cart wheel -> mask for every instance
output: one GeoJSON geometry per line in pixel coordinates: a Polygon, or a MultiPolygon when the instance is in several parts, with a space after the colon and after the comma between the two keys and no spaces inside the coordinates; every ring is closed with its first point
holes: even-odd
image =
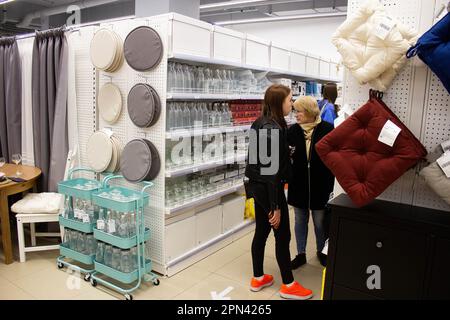
{"type": "Polygon", "coordinates": [[[93,287],[96,287],[97,286],[97,282],[94,278],[90,277],[90,282],[93,287]]]}
{"type": "Polygon", "coordinates": [[[89,283],[91,276],[90,274],[86,274],[84,277],[84,279],[87,283],[88,281],[89,283]]]}
{"type": "Polygon", "coordinates": [[[133,296],[129,294],[125,294],[124,296],[126,300],[131,301],[133,300],[133,296]]]}
{"type": "Polygon", "coordinates": [[[65,266],[60,262],[58,262],[57,265],[58,269],[61,269],[65,266]]]}
{"type": "Polygon", "coordinates": [[[160,284],[160,280],[159,279],[155,279],[153,282],[153,283],[155,286],[159,286],[160,284]]]}

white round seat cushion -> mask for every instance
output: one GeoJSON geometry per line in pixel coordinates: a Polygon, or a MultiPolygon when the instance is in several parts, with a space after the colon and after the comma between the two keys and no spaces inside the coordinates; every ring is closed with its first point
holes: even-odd
{"type": "Polygon", "coordinates": [[[101,131],[97,131],[89,138],[87,146],[87,156],[90,167],[95,171],[100,173],[106,170],[110,164],[112,159],[113,151],[113,146],[110,137],[105,133],[101,131]]]}
{"type": "Polygon", "coordinates": [[[11,210],[16,213],[21,214],[36,214],[41,213],[56,214],[60,212],[63,195],[56,193],[28,193],[24,198],[12,205],[11,210]]]}
{"type": "Polygon", "coordinates": [[[113,64],[115,62],[118,48],[117,38],[115,36],[113,32],[107,29],[99,29],[94,36],[91,42],[90,52],[91,56],[91,61],[95,67],[101,70],[106,70],[110,68],[113,64]]]}
{"type": "Polygon", "coordinates": [[[101,117],[107,122],[111,124],[115,123],[118,119],[121,113],[122,107],[122,96],[119,88],[115,85],[111,83],[106,83],[100,90],[98,96],[98,106],[100,113],[101,117]]]}

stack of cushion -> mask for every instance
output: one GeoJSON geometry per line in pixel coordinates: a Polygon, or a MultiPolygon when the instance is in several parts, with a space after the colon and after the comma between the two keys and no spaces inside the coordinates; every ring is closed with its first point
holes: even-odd
{"type": "Polygon", "coordinates": [[[94,36],[91,42],[90,50],[91,60],[93,64],[97,69],[108,72],[114,72],[118,70],[121,66],[123,62],[124,57],[122,41],[116,33],[111,30],[103,28],[97,31],[94,36]]]}
{"type": "Polygon", "coordinates": [[[156,178],[160,170],[161,164],[159,153],[154,145],[149,140],[143,139],[135,139],[127,143],[127,144],[124,148],[121,159],[121,171],[126,180],[135,183],[147,180],[152,180],[156,178]]]}
{"type": "Polygon", "coordinates": [[[409,130],[381,100],[372,95],[369,101],[329,134],[322,139],[316,146],[316,150],[324,163],[333,173],[340,184],[352,200],[356,206],[366,205],[378,196],[390,185],[427,154],[425,148],[409,130]],[[377,140],[388,119],[401,129],[392,147],[377,140]]]}
{"type": "Polygon", "coordinates": [[[417,39],[415,32],[407,28],[397,21],[387,18],[388,16],[382,4],[377,0],[369,0],[353,15],[348,18],[336,31],[332,38],[332,42],[337,48],[342,57],[343,64],[349,69],[354,77],[362,84],[369,83],[372,88],[382,92],[386,91],[397,74],[406,63],[406,58],[405,54],[411,45],[413,45],[417,39]],[[386,25],[386,21],[395,25],[386,36],[385,38],[379,37],[377,29],[382,24],[386,25]]]}
{"type": "Polygon", "coordinates": [[[159,96],[155,90],[149,85],[144,83],[140,83],[133,86],[128,95],[127,103],[128,107],[128,111],[130,118],[134,124],[138,127],[142,128],[146,128],[151,126],[155,124],[158,120],[160,115],[161,109],[161,102],[159,96]]]}
{"type": "Polygon", "coordinates": [[[121,153],[122,151],[120,142],[118,138],[106,132],[102,131],[96,131],[89,139],[87,145],[87,154],[88,162],[90,166],[94,171],[99,173],[104,172],[116,172],[119,170],[121,153]]]}

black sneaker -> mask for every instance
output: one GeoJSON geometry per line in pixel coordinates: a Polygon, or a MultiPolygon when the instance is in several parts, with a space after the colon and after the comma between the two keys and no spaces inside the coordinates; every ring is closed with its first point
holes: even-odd
{"type": "Polygon", "coordinates": [[[305,264],[306,264],[306,255],[304,252],[303,254],[299,254],[292,260],[291,264],[292,270],[294,270],[305,264]]]}
{"type": "Polygon", "coordinates": [[[321,265],[324,267],[326,267],[327,259],[327,255],[324,254],[320,252],[317,252],[317,256],[319,260],[321,265]]]}

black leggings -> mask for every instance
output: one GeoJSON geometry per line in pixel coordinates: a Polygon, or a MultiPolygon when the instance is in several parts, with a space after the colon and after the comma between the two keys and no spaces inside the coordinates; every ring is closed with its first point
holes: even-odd
{"type": "MultiPolygon", "coordinates": [[[[276,244],[276,257],[280,270],[283,283],[286,284],[292,283],[294,280],[291,267],[290,248],[290,241],[291,237],[288,208],[284,192],[284,188],[280,186],[279,200],[280,214],[280,224],[278,229],[274,229],[274,232],[276,244]]],[[[264,275],[263,266],[266,241],[272,228],[269,222],[268,213],[269,213],[268,209],[263,207],[258,199],[255,199],[255,213],[256,227],[252,244],[252,256],[254,277],[259,277],[264,275]]]]}

